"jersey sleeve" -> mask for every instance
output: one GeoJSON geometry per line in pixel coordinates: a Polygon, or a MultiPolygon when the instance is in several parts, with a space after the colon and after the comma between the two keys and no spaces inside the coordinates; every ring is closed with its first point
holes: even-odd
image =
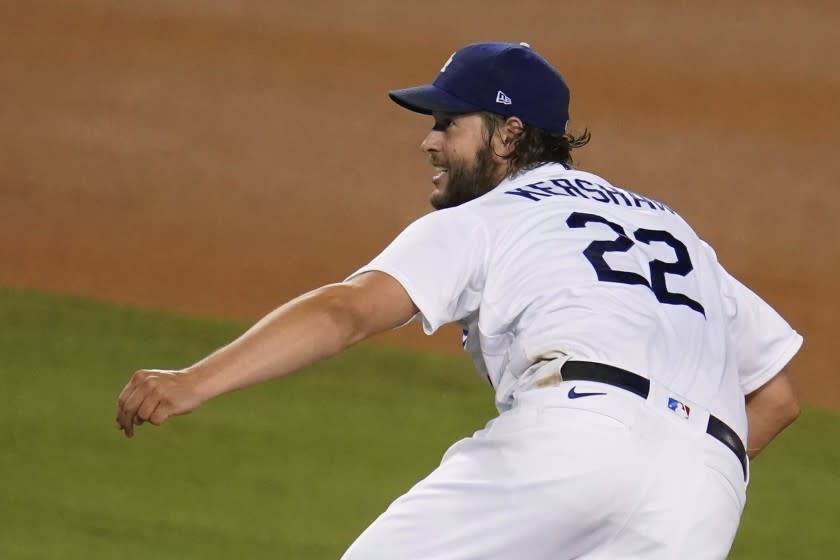
{"type": "Polygon", "coordinates": [[[489,246],[487,227],[476,217],[460,208],[434,211],[422,217],[409,226],[381,253],[368,264],[351,275],[348,279],[369,271],[381,271],[395,278],[403,287],[419,310],[419,318],[425,332],[430,335],[444,324],[460,320],[478,309],[485,279],[489,246]]]}
{"type": "Polygon", "coordinates": [[[724,292],[734,303],[734,314],[730,322],[730,336],[734,343],[741,386],[744,394],[749,394],[764,385],[780,372],[801,347],[803,339],[775,310],[757,295],[727,272],[723,271],[724,292]]]}

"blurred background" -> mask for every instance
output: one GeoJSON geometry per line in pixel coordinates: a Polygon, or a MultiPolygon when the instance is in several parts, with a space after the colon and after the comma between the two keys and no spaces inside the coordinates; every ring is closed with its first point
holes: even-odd
{"type": "MultiPolygon", "coordinates": [[[[840,75],[836,71],[840,40],[835,28],[840,12],[837,2],[540,2],[434,1],[419,3],[322,1],[309,3],[200,1],[127,3],[102,0],[0,2],[0,81],[4,102],[0,111],[0,283],[73,293],[134,304],[250,320],[302,292],[343,278],[375,256],[406,224],[427,211],[431,171],[418,146],[431,122],[401,109],[387,99],[388,89],[429,82],[456,47],[478,40],[526,41],[561,69],[573,89],[572,127],[591,130],[593,141],[577,156],[577,164],[621,185],[662,199],[683,214],[716,249],[723,263],[781,311],[808,340],[798,362],[799,389],[808,401],[826,406],[840,403],[840,385],[830,352],[840,307],[836,294],[840,241],[836,228],[840,204],[840,164],[832,142],[840,131],[840,75]]],[[[457,335],[426,340],[413,328],[391,340],[458,351],[457,335]]]]}
{"type": "MultiPolygon", "coordinates": [[[[103,477],[162,452],[177,457],[175,441],[97,446],[95,428],[134,368],[176,367],[201,356],[277,305],[307,290],[345,278],[386,246],[409,223],[427,211],[432,170],[418,148],[431,120],[402,110],[387,99],[387,90],[429,82],[454,50],[469,42],[485,40],[526,41],[562,71],[572,89],[572,129],[592,132],[592,143],[576,154],[576,164],[615,183],[665,201],[684,216],[717,251],[722,264],[777,308],[807,340],[795,363],[795,384],[805,403],[824,411],[840,410],[840,380],[834,360],[840,302],[837,293],[840,252],[840,160],[834,152],[840,128],[839,3],[827,1],[680,2],[436,0],[413,3],[360,0],[356,2],[225,1],[0,0],[0,286],[4,286],[2,342],[8,358],[0,370],[0,400],[9,412],[2,474],[13,479],[42,472],[41,488],[58,473],[103,477]],[[102,384],[87,397],[74,437],[37,427],[44,408],[75,425],[55,399],[83,388],[87,374],[102,384]],[[144,326],[124,307],[89,307],[77,299],[41,299],[27,290],[74,295],[136,308],[166,310],[148,321],[187,321],[182,314],[208,318],[211,327],[144,326]],[[90,453],[82,453],[68,444],[91,436],[90,453]],[[71,360],[81,376],[67,379],[71,360]],[[43,447],[34,452],[32,429],[43,447]]],[[[491,412],[488,397],[470,377],[455,328],[425,338],[415,325],[380,338],[377,345],[412,349],[387,364],[400,370],[432,359],[434,368],[466,371],[461,389],[479,401],[434,442],[423,464],[409,461],[406,472],[369,507],[372,513],[435,462],[451,436],[477,427],[491,412]]],[[[7,495],[7,511],[37,503],[21,526],[35,527],[68,486],[59,482],[38,501],[25,483],[7,495]]],[[[24,543],[50,540],[38,532],[15,548],[15,533],[7,532],[6,558],[72,558],[66,550],[39,551],[24,543]]],[[[310,557],[329,557],[370,520],[347,516],[359,526],[333,520],[341,535],[310,557]]],[[[112,513],[90,510],[93,521],[60,534],[128,534],[96,525],[112,513]]],[[[829,520],[840,517],[840,484],[820,490],[829,520]]],[[[361,427],[357,446],[386,449],[413,434],[408,425],[388,442],[367,440],[361,427]]],[[[746,518],[745,526],[790,529],[790,520],[746,518]]],[[[183,428],[195,439],[209,416],[185,419],[183,428]]],[[[837,473],[840,462],[822,447],[812,453],[837,473]]],[[[462,383],[443,376],[426,386],[430,398],[447,398],[434,383],[462,383]]],[[[417,427],[422,433],[432,405],[417,403],[417,427]]],[[[376,365],[384,358],[364,350],[353,359],[376,365]]],[[[140,497],[124,490],[91,501],[140,497]]],[[[418,387],[429,375],[416,365],[418,387]]],[[[255,542],[277,547],[276,535],[255,542]]],[[[783,495],[779,508],[790,508],[791,495],[783,495]]],[[[778,471],[801,474],[801,464],[778,471]]],[[[217,408],[227,421],[239,415],[217,408]]],[[[324,387],[313,381],[315,400],[324,387]]]]}

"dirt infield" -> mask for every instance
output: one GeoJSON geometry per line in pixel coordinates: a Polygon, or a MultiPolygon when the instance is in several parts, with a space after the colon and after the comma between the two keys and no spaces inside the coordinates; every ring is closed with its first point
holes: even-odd
{"type": "MultiPolygon", "coordinates": [[[[426,2],[410,5],[381,1],[299,3],[250,1],[246,10],[220,0],[122,2],[97,0],[0,2],[0,132],[0,284],[68,292],[134,304],[252,320],[284,300],[323,283],[339,280],[369,259],[412,219],[426,212],[431,172],[417,148],[430,122],[394,107],[384,94],[389,89],[428,81],[455,47],[474,40],[528,41],[561,69],[573,88],[573,128],[592,130],[593,140],[576,162],[620,184],[668,201],[716,248],[723,263],[779,309],[807,339],[796,365],[796,382],[805,402],[840,409],[840,376],[831,356],[840,308],[836,293],[840,251],[840,163],[835,146],[840,127],[840,75],[836,70],[840,3],[813,1],[804,9],[791,2],[646,3],[646,12],[622,2],[426,2]]],[[[457,351],[459,341],[453,329],[427,340],[414,328],[384,338],[390,342],[457,351]]]]}

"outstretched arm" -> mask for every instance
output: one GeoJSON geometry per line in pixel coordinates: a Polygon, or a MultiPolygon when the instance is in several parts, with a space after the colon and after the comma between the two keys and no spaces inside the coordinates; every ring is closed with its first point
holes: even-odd
{"type": "Polygon", "coordinates": [[[418,310],[402,286],[392,276],[379,272],[367,272],[344,283],[328,285],[303,295],[274,310],[234,341],[186,369],[177,371],[143,370],[136,372],[118,398],[117,423],[129,438],[133,436],[134,426],[147,421],[158,426],[172,416],[190,412],[208,400],[222,394],[283,376],[335,355],[354,344],[371,336],[397,327],[407,322],[418,310]]]}
{"type": "Polygon", "coordinates": [[[746,397],[746,407],[748,419],[748,456],[752,459],[762,450],[780,433],[798,417],[800,409],[788,376],[783,370],[767,383],[746,397]]]}

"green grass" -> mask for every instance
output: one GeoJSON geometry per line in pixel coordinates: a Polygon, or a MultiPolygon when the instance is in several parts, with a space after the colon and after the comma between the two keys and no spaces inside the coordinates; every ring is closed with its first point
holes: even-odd
{"type": "MultiPolygon", "coordinates": [[[[145,367],[178,367],[186,365],[239,334],[245,325],[145,312],[66,297],[0,290],[0,478],[0,559],[122,559],[337,558],[358,533],[393,499],[435,466],[447,445],[481,427],[493,415],[492,397],[464,359],[363,346],[297,376],[219,398],[200,411],[158,428],[142,426],[134,440],[124,440],[113,424],[116,396],[133,371],[145,367]]],[[[831,558],[840,548],[840,416],[808,410],[754,465],[750,499],[732,559],[831,558]]]]}
{"type": "Polygon", "coordinates": [[[840,557],[840,444],[840,415],[817,409],[805,409],[801,417],[775,440],[753,463],[747,505],[731,557],[743,560],[789,559],[823,559],[840,557]]]}

